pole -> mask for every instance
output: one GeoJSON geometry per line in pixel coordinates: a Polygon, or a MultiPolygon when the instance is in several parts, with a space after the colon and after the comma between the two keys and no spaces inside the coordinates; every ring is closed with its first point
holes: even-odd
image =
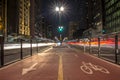
{"type": "Polygon", "coordinates": [[[1,62],[1,66],[4,66],[4,37],[2,36],[0,36],[0,42],[1,48],[0,46],[1,50],[0,56],[1,62]]]}
{"type": "Polygon", "coordinates": [[[59,11],[59,26],[61,26],[61,11],[59,11]]]}
{"type": "Polygon", "coordinates": [[[118,35],[116,33],[115,38],[115,63],[118,63],[118,52],[119,54],[118,45],[118,35]]]}
{"type": "Polygon", "coordinates": [[[31,45],[30,50],[30,54],[32,57],[32,39],[30,39],[30,47],[31,45]]]}
{"type": "Polygon", "coordinates": [[[38,41],[36,39],[37,49],[37,54],[39,52],[38,47],[38,41]]]}
{"type": "MultiPolygon", "coordinates": [[[[61,11],[59,11],[59,27],[63,26],[61,24],[61,11]]],[[[62,41],[62,35],[60,31],[60,42],[63,42],[62,41]]],[[[61,44],[62,44],[63,43],[61,43],[61,44]]]]}
{"type": "Polygon", "coordinates": [[[4,33],[5,39],[4,39],[6,43],[7,39],[7,0],[5,0],[5,26],[4,33]]]}
{"type": "Polygon", "coordinates": [[[89,53],[91,53],[91,36],[89,39],[89,53]]]}
{"type": "Polygon", "coordinates": [[[100,57],[100,49],[101,51],[100,44],[100,37],[98,37],[98,57],[100,57]]]}
{"type": "Polygon", "coordinates": [[[86,51],[86,44],[85,46],[86,42],[84,38],[84,54],[86,51]]]}
{"type": "Polygon", "coordinates": [[[60,42],[62,39],[62,35],[60,33],[60,42]]]}
{"type": "Polygon", "coordinates": [[[23,49],[22,44],[22,39],[20,39],[21,47],[21,51],[20,58],[23,59],[23,50],[22,47],[23,49]]]}

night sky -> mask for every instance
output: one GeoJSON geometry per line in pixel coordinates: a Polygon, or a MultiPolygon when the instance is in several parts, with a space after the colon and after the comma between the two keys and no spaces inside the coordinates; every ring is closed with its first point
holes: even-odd
{"type": "MultiPolygon", "coordinates": [[[[81,14],[84,14],[82,9],[84,8],[79,7],[81,3],[81,5],[83,5],[85,0],[61,0],[61,3],[65,5],[65,11],[66,12],[62,13],[61,22],[65,29],[63,35],[66,36],[67,36],[68,30],[68,26],[70,21],[76,21],[81,20],[81,17],[79,16],[84,16],[81,14]]],[[[43,11],[41,11],[43,16],[47,19],[48,19],[49,22],[52,23],[54,29],[54,33],[57,35],[60,33],[57,32],[57,28],[59,23],[59,18],[58,20],[59,17],[57,13],[56,11],[55,13],[55,7],[60,0],[42,0],[42,8],[41,6],[42,10],[43,11]]]]}

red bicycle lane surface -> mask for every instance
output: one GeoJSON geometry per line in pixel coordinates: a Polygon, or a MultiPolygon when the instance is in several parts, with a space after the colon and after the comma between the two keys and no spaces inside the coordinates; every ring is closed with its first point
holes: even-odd
{"type": "Polygon", "coordinates": [[[64,66],[64,80],[120,80],[120,66],[103,60],[96,57],[92,56],[88,54],[83,53],[85,52],[79,51],[79,52],[74,50],[73,52],[71,51],[72,52],[68,51],[70,52],[65,54],[67,55],[63,56],[63,62],[64,60],[63,66],[64,64],[63,68],[64,66]],[[72,53],[72,55],[69,55],[69,53],[72,53]]]}
{"type": "Polygon", "coordinates": [[[0,80],[120,80],[120,76],[119,78],[120,72],[120,66],[113,64],[95,57],[88,54],[86,54],[81,51],[79,51],[79,52],[73,49],[64,47],[62,48],[61,48],[57,47],[59,48],[54,48],[45,52],[39,54],[28,58],[11,65],[0,69],[0,80]]]}

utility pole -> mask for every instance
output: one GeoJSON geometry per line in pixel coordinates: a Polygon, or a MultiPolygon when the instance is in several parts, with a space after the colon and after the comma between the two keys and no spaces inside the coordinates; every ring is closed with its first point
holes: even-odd
{"type": "Polygon", "coordinates": [[[5,38],[4,39],[6,43],[7,39],[7,0],[5,0],[5,23],[4,27],[5,25],[4,32],[4,36],[5,38]]]}

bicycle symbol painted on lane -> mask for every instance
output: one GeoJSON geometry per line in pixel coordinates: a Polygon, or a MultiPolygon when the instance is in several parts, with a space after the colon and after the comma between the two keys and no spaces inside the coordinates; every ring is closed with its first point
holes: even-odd
{"type": "Polygon", "coordinates": [[[81,67],[80,65],[80,68],[84,73],[89,74],[93,74],[93,71],[99,71],[106,74],[110,74],[110,72],[105,68],[101,66],[92,64],[93,63],[85,63],[83,60],[82,65],[81,67]]]}

